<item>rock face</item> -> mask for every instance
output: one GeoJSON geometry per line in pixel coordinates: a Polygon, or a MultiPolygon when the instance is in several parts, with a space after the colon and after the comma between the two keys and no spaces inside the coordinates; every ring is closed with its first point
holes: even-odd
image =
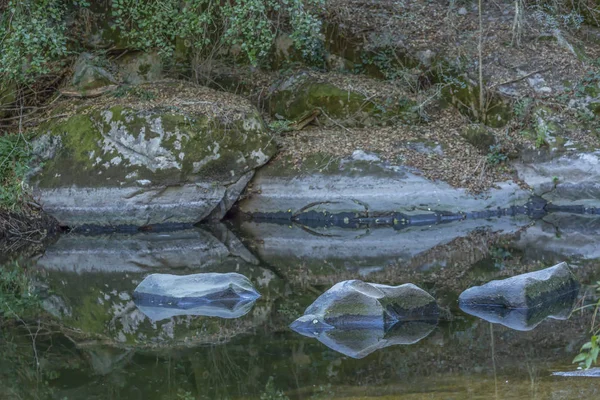
{"type": "Polygon", "coordinates": [[[303,119],[309,117],[317,110],[319,115],[326,114],[318,120],[325,125],[340,123],[346,126],[366,126],[386,124],[395,121],[416,121],[418,117],[414,102],[405,97],[397,97],[391,96],[383,98],[381,93],[377,96],[368,96],[342,83],[329,80],[324,77],[308,73],[304,73],[289,77],[274,86],[268,100],[268,105],[272,115],[297,123],[301,123],[303,119]]]}
{"type": "Polygon", "coordinates": [[[492,281],[484,285],[470,288],[459,295],[459,303],[462,308],[474,308],[493,307],[511,309],[528,309],[542,306],[564,296],[568,296],[579,289],[579,285],[573,273],[565,262],[540,271],[532,272],[516,276],[503,280],[492,281]]]}
{"type": "Polygon", "coordinates": [[[435,299],[425,291],[412,284],[407,284],[396,286],[390,286],[364,282],[359,280],[351,280],[338,283],[316,299],[314,303],[305,310],[305,314],[290,325],[296,332],[307,332],[324,331],[335,328],[370,327],[388,328],[401,321],[436,317],[439,312],[435,299]]]}
{"type": "Polygon", "coordinates": [[[190,315],[213,316],[224,318],[237,318],[248,313],[260,295],[248,278],[236,273],[205,273],[183,276],[164,274],[153,274],[145,278],[134,291],[134,300],[139,309],[153,321],[157,321],[170,318],[176,315],[190,315]]]}
{"type": "Polygon", "coordinates": [[[180,82],[171,81],[138,87],[138,92],[150,93],[144,101],[131,94],[123,99],[91,100],[81,103],[76,114],[65,119],[49,123],[41,128],[35,147],[42,166],[36,169],[30,181],[46,212],[57,218],[64,225],[141,225],[195,223],[207,219],[220,219],[234,202],[254,173],[254,169],[268,161],[276,150],[257,110],[241,98],[180,82]]]}
{"type": "Polygon", "coordinates": [[[458,189],[442,182],[434,182],[416,174],[408,168],[384,162],[376,155],[357,150],[351,157],[336,161],[315,157],[305,162],[306,166],[297,171],[282,158],[273,161],[259,171],[254,178],[251,196],[239,203],[239,210],[254,217],[298,219],[324,219],[331,220],[337,216],[341,225],[352,226],[343,219],[386,216],[392,221],[397,218],[395,225],[402,225],[402,220],[418,219],[428,225],[452,218],[456,219],[487,218],[505,215],[524,214],[529,211],[523,207],[528,201],[531,194],[513,183],[502,182],[485,197],[471,195],[464,189],[458,189]],[[395,218],[394,213],[400,213],[405,215],[395,218]]]}
{"type": "Polygon", "coordinates": [[[519,177],[534,189],[536,193],[552,203],[554,207],[578,206],[578,213],[600,213],[600,151],[586,153],[567,154],[550,160],[532,160],[533,162],[517,164],[516,167],[519,173],[519,177]]]}
{"type": "Polygon", "coordinates": [[[576,290],[552,299],[538,306],[526,308],[513,308],[495,307],[486,305],[468,304],[461,304],[460,309],[469,314],[477,317],[489,322],[501,324],[511,329],[519,331],[529,331],[535,328],[546,319],[565,320],[569,318],[578,298],[576,290]]]}

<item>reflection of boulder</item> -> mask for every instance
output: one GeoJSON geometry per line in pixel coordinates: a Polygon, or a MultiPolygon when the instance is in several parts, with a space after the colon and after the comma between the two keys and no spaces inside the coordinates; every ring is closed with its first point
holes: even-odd
{"type": "Polygon", "coordinates": [[[199,274],[180,276],[165,274],[153,274],[145,278],[135,290],[133,296],[136,304],[141,311],[153,321],[157,321],[170,318],[176,315],[188,315],[215,316],[223,318],[237,318],[248,313],[260,295],[248,278],[236,273],[204,273],[199,274]]]}
{"type": "Polygon", "coordinates": [[[528,331],[533,329],[538,326],[541,322],[548,318],[559,320],[564,320],[568,319],[574,307],[577,300],[578,291],[572,291],[564,295],[554,298],[535,307],[527,308],[511,308],[461,304],[460,309],[467,313],[492,323],[498,323],[515,330],[522,331],[528,331]]]}
{"type": "Polygon", "coordinates": [[[436,316],[439,312],[435,299],[425,291],[412,284],[407,284],[396,286],[390,286],[363,282],[359,280],[350,280],[338,283],[316,299],[306,310],[304,315],[292,323],[291,327],[298,332],[306,332],[323,331],[335,328],[388,328],[400,321],[419,319],[436,316]]]}
{"type": "MultiPolygon", "coordinates": [[[[146,276],[146,272],[95,270],[79,271],[68,268],[57,268],[45,271],[45,281],[53,298],[49,308],[55,314],[61,325],[77,333],[78,341],[93,338],[101,339],[110,346],[125,347],[154,347],[202,344],[228,341],[235,336],[249,331],[265,323],[270,313],[274,302],[282,296],[283,286],[281,280],[269,270],[248,264],[237,258],[228,257],[224,262],[207,267],[207,271],[223,273],[237,272],[246,276],[263,295],[264,299],[254,306],[247,315],[236,319],[226,319],[188,315],[172,315],[167,319],[155,321],[138,309],[133,299],[135,289],[146,276]]],[[[182,269],[174,273],[189,274],[189,270],[182,269]]],[[[175,309],[166,309],[169,313],[175,309]]]]}
{"type": "MultiPolygon", "coordinates": [[[[198,228],[178,231],[128,234],[117,233],[106,235],[96,235],[92,236],[76,234],[62,235],[57,242],[49,246],[42,257],[38,260],[38,264],[45,269],[72,271],[123,271],[136,272],[148,269],[175,268],[203,268],[220,263],[231,253],[228,246],[232,239],[225,244],[203,229],[198,228]]],[[[236,253],[242,253],[242,247],[240,243],[236,248],[236,253]]]]}
{"type": "Polygon", "coordinates": [[[501,280],[492,281],[484,285],[470,288],[459,295],[459,302],[461,307],[493,307],[513,309],[524,309],[538,307],[550,302],[559,297],[567,295],[578,290],[579,285],[574,275],[567,264],[563,262],[555,266],[539,271],[532,272],[501,280]]]}
{"type": "Polygon", "coordinates": [[[434,330],[437,325],[437,319],[427,320],[399,322],[387,329],[385,329],[381,326],[369,328],[334,328],[330,330],[318,331],[312,334],[300,331],[299,333],[309,337],[314,337],[328,347],[347,356],[358,359],[363,358],[377,350],[390,346],[397,345],[408,345],[416,343],[426,337],[434,330]]]}

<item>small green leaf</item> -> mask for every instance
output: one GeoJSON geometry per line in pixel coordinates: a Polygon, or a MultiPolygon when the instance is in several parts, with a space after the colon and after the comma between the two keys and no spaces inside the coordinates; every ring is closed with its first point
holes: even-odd
{"type": "Polygon", "coordinates": [[[572,363],[578,363],[584,361],[586,358],[586,354],[584,353],[580,353],[573,359],[572,363]]]}

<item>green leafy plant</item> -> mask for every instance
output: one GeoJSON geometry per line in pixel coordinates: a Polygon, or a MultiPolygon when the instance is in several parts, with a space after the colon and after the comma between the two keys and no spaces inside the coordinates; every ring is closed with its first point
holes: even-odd
{"type": "Polygon", "coordinates": [[[115,27],[132,46],[141,49],[156,48],[163,56],[171,56],[175,50],[176,39],[181,39],[189,47],[200,53],[210,45],[215,45],[220,42],[230,46],[237,46],[246,58],[255,65],[268,56],[278,34],[287,25],[291,30],[291,37],[296,47],[301,50],[306,57],[316,57],[322,47],[321,32],[321,21],[306,6],[321,6],[324,0],[258,0],[215,2],[208,0],[189,0],[183,3],[179,0],[163,0],[159,2],[147,2],[136,0],[112,0],[112,13],[115,20],[115,27]]]}
{"type": "Polygon", "coordinates": [[[578,363],[582,367],[586,369],[590,368],[592,364],[596,364],[600,350],[600,338],[595,335],[591,337],[590,341],[586,343],[581,347],[580,352],[574,359],[572,363],[578,363]]]}
{"type": "Polygon", "coordinates": [[[280,134],[286,132],[288,132],[292,130],[292,122],[291,122],[287,120],[275,120],[269,123],[269,128],[274,132],[280,134]]]}
{"type": "Polygon", "coordinates": [[[39,308],[39,299],[34,292],[31,279],[25,268],[17,262],[13,262],[0,267],[0,317],[9,318],[21,318],[34,312],[39,308]]]}
{"type": "Polygon", "coordinates": [[[487,162],[492,165],[497,165],[504,162],[508,159],[508,156],[504,153],[501,145],[495,144],[497,145],[494,145],[490,146],[489,152],[487,155],[487,162]]]}
{"type": "MultiPolygon", "coordinates": [[[[600,353],[600,327],[597,326],[596,319],[600,306],[600,299],[596,303],[581,307],[578,310],[590,307],[594,307],[594,312],[592,317],[591,328],[592,335],[589,341],[582,346],[578,355],[574,358],[573,363],[578,363],[582,368],[589,369],[593,364],[597,364],[598,356],[600,353]]],[[[596,289],[595,289],[597,296],[600,296],[600,281],[595,283],[596,289]]]]}
{"type": "Polygon", "coordinates": [[[28,192],[25,182],[25,176],[29,168],[29,163],[31,159],[31,149],[29,143],[22,134],[15,134],[11,135],[0,136],[0,208],[16,211],[23,204],[28,192]]]}
{"type": "Polygon", "coordinates": [[[59,60],[67,54],[66,37],[66,28],[63,20],[65,15],[66,5],[65,0],[10,0],[5,11],[0,12],[0,80],[20,82],[30,82],[39,76],[52,72],[54,67],[53,62],[59,60]]]}
{"type": "Polygon", "coordinates": [[[263,392],[260,397],[261,400],[289,400],[289,398],[285,395],[283,391],[279,390],[275,387],[274,380],[273,376],[270,376],[263,392]]]}

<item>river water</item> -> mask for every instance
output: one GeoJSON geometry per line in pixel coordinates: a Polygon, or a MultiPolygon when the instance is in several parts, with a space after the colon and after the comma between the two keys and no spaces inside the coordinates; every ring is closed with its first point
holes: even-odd
{"type": "Polygon", "coordinates": [[[0,329],[0,375],[2,390],[0,398],[15,399],[465,399],[555,399],[600,398],[600,387],[594,378],[552,376],[554,372],[576,370],[571,361],[589,337],[592,309],[570,312],[594,292],[592,286],[600,277],[598,218],[555,215],[553,220],[502,219],[413,227],[399,231],[388,228],[343,229],[241,221],[172,232],[89,234],[64,234],[29,262],[37,271],[46,311],[54,316],[39,323],[29,320],[26,327],[6,326],[0,329]],[[434,296],[442,310],[439,320],[374,337],[339,337],[332,342],[298,334],[288,327],[318,296],[334,284],[347,278],[387,284],[414,283],[434,296]],[[183,275],[202,272],[237,272],[248,277],[263,296],[244,315],[237,318],[180,316],[152,322],[132,301],[133,289],[152,271],[183,275]],[[463,289],[546,267],[568,260],[582,284],[580,295],[573,303],[522,318],[517,326],[508,327],[468,315],[459,309],[457,299],[463,289]],[[380,345],[388,334],[400,339],[396,345],[380,345]]]}

